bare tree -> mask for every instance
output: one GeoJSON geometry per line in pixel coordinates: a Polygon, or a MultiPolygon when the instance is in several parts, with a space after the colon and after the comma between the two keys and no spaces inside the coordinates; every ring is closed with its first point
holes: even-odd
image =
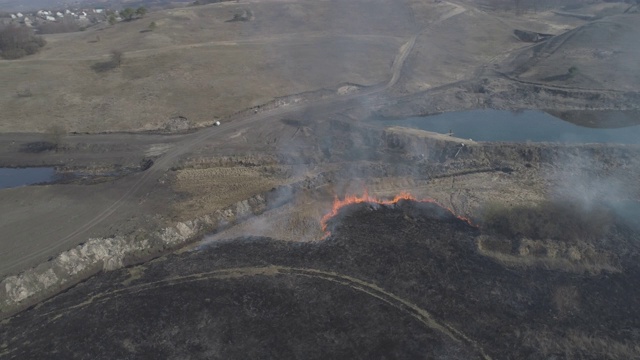
{"type": "Polygon", "coordinates": [[[64,138],[67,134],[66,128],[61,125],[55,124],[57,125],[52,125],[47,128],[45,134],[45,141],[51,144],[52,149],[59,149],[63,144],[64,138]]]}
{"type": "Polygon", "coordinates": [[[94,63],[91,67],[93,70],[99,73],[109,71],[119,67],[122,63],[124,58],[123,52],[119,50],[112,50],[110,54],[110,60],[106,61],[94,63]]]}
{"type": "Polygon", "coordinates": [[[135,12],[138,17],[142,18],[147,13],[147,9],[145,7],[141,6],[142,7],[137,8],[135,12]]]}
{"type": "Polygon", "coordinates": [[[130,21],[133,20],[133,19],[136,14],[135,10],[129,7],[124,9],[119,12],[120,17],[126,21],[130,21]]]}
{"type": "Polygon", "coordinates": [[[41,47],[45,46],[46,42],[42,37],[36,36],[34,35],[32,30],[23,26],[18,26],[10,25],[0,29],[0,57],[7,59],[15,59],[38,52],[41,47]]]}

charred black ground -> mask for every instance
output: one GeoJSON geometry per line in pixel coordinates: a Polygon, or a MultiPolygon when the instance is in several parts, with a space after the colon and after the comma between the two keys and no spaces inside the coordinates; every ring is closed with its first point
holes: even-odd
{"type": "MultiPolygon", "coordinates": [[[[622,271],[578,272],[509,266],[478,252],[478,240],[490,236],[432,205],[405,201],[393,206],[352,205],[344,209],[331,237],[321,243],[290,243],[266,238],[236,239],[195,251],[159,259],[138,267],[101,274],[40,305],[2,323],[0,356],[10,359],[41,358],[279,358],[436,358],[459,359],[485,358],[500,359],[580,358],[585,359],[630,358],[637,354],[640,341],[640,289],[636,285],[640,272],[635,251],[620,251],[622,271]]],[[[628,233],[627,242],[635,241],[628,233]]]]}

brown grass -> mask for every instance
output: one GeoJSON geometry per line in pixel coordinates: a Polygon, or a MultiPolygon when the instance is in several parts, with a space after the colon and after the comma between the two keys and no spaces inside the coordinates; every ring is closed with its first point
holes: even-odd
{"type": "Polygon", "coordinates": [[[616,272],[621,271],[617,256],[594,245],[597,240],[610,235],[614,225],[614,217],[606,207],[585,209],[575,203],[559,203],[544,201],[533,205],[508,206],[495,202],[488,204],[481,215],[482,228],[486,235],[481,236],[476,243],[481,254],[491,257],[508,266],[533,266],[578,273],[588,273],[597,274],[603,271],[616,272]]]}
{"type": "Polygon", "coordinates": [[[577,203],[544,201],[533,205],[525,206],[506,206],[498,202],[489,203],[485,208],[482,214],[482,222],[485,230],[510,238],[517,237],[524,237],[536,239],[555,239],[564,241],[591,240],[604,236],[614,224],[613,216],[605,206],[586,209],[577,203]]]}
{"type": "Polygon", "coordinates": [[[250,107],[266,103],[277,97],[325,88],[332,88],[346,82],[369,85],[384,82],[390,75],[390,65],[402,43],[410,36],[412,27],[409,9],[389,0],[374,3],[357,1],[346,3],[342,1],[244,4],[224,3],[154,12],[149,14],[144,22],[125,22],[112,27],[99,26],[83,32],[47,35],[48,44],[42,52],[24,61],[4,62],[0,64],[0,83],[7,84],[9,91],[0,92],[0,103],[5,121],[0,124],[0,131],[42,131],[53,121],[72,131],[140,130],[164,128],[167,121],[177,114],[185,117],[194,125],[201,125],[250,107]],[[111,49],[121,49],[126,57],[120,68],[98,74],[90,68],[93,64],[108,62],[111,49]],[[256,19],[246,22],[226,23],[237,10],[249,6],[256,19]],[[26,84],[32,84],[32,97],[16,98],[15,92],[26,84]],[[140,32],[151,21],[157,22],[157,29],[152,32],[140,32]],[[99,34],[100,42],[94,41],[99,34]]]}
{"type": "Polygon", "coordinates": [[[257,194],[267,191],[279,183],[276,179],[257,168],[240,167],[229,167],[198,169],[183,169],[175,172],[174,189],[178,192],[184,194],[184,199],[173,205],[181,219],[188,219],[212,213],[216,210],[222,209],[257,194]]]}

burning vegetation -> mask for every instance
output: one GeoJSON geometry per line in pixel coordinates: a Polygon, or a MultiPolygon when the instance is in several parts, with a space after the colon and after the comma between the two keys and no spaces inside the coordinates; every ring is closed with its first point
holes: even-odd
{"type": "Polygon", "coordinates": [[[362,196],[354,195],[348,195],[341,199],[336,196],[333,203],[331,211],[323,216],[321,220],[321,225],[324,233],[323,240],[331,236],[331,231],[328,230],[328,224],[330,220],[338,215],[343,208],[356,204],[369,204],[383,206],[394,206],[405,201],[430,204],[434,205],[443,210],[447,213],[473,227],[477,227],[467,218],[463,217],[457,215],[450,209],[431,198],[418,199],[409,193],[407,192],[401,192],[392,199],[386,200],[369,195],[368,191],[366,189],[362,196]]]}

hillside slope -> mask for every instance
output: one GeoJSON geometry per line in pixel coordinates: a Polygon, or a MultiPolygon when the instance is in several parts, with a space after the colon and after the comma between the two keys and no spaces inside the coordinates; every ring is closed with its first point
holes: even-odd
{"type": "Polygon", "coordinates": [[[637,65],[640,54],[640,17],[636,14],[627,14],[608,17],[601,20],[591,22],[541,43],[516,53],[501,64],[501,70],[522,80],[577,87],[625,90],[637,90],[640,85],[640,70],[637,65]]]}

